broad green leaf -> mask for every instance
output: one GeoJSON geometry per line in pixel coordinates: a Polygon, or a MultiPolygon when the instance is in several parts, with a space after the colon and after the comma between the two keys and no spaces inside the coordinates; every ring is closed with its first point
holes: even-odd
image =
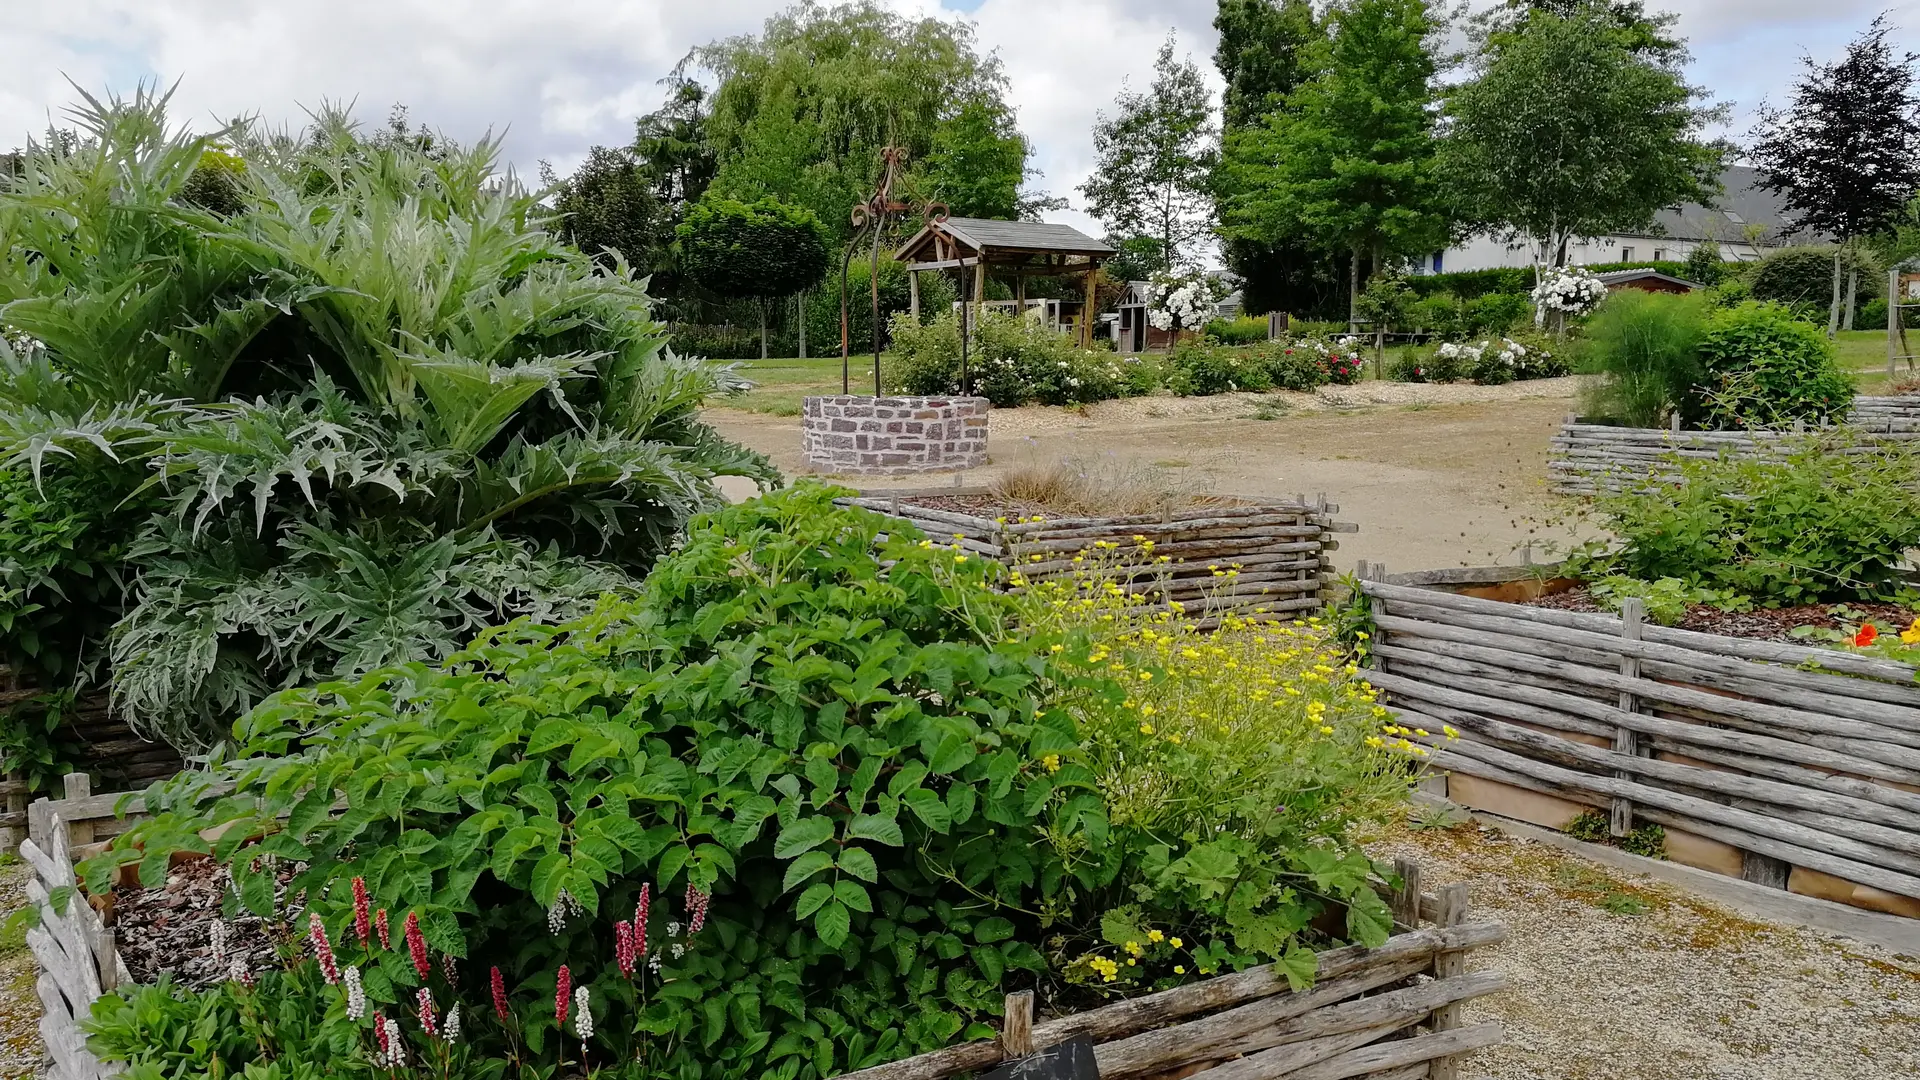
{"type": "Polygon", "coordinates": [[[791,859],[832,839],[835,831],[833,820],[823,814],[798,819],[783,828],[776,839],[773,854],[778,859],[791,859]]]}
{"type": "Polygon", "coordinates": [[[873,909],[871,899],[866,889],[854,881],[842,879],[834,884],[833,893],[836,900],[853,910],[869,914],[873,909]]]}
{"type": "Polygon", "coordinates": [[[849,821],[847,834],[850,839],[867,839],[891,846],[900,846],[904,844],[904,836],[895,817],[869,814],[856,816],[849,821]]]}
{"type": "Polygon", "coordinates": [[[841,850],[837,862],[839,868],[856,877],[869,882],[876,882],[878,878],[878,871],[873,855],[865,849],[857,847],[848,847],[841,850]]]}
{"type": "Polygon", "coordinates": [[[851,928],[851,914],[848,908],[837,899],[820,907],[814,917],[816,932],[823,944],[836,949],[845,943],[851,928]]]}
{"type": "Polygon", "coordinates": [[[833,896],[834,890],[829,882],[816,882],[805,890],[798,899],[795,911],[798,918],[805,919],[815,912],[833,896]]]}
{"type": "Polygon", "coordinates": [[[812,850],[804,853],[790,864],[783,879],[782,891],[789,891],[812,876],[834,865],[833,857],[824,850],[812,850]]]}

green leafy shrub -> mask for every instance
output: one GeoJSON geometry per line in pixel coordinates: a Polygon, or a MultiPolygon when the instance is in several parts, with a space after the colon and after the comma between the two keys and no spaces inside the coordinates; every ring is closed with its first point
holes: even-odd
{"type": "Polygon", "coordinates": [[[1231,345],[1253,345],[1266,342],[1269,338],[1268,320],[1264,317],[1242,316],[1231,320],[1217,319],[1206,324],[1203,333],[1205,338],[1220,344],[1231,345]]]}
{"type": "Polygon", "coordinates": [[[1593,376],[1583,388],[1583,407],[1591,414],[1613,418],[1631,427],[1659,427],[1670,413],[1689,408],[1705,375],[1698,352],[1707,319],[1704,299],[1691,295],[1661,294],[1629,289],[1610,294],[1587,323],[1583,370],[1593,376]]]}
{"type": "Polygon", "coordinates": [[[1680,276],[1685,280],[1709,287],[1718,286],[1727,275],[1727,262],[1722,259],[1721,250],[1716,242],[1708,240],[1696,245],[1682,265],[1684,272],[1680,276]]]}
{"type": "MultiPolygon", "coordinates": [[[[441,667],[413,664],[275,697],[241,724],[241,755],[150,791],[155,811],[82,871],[97,890],[116,864],[137,863],[143,882],[164,879],[173,851],[211,851],[234,875],[233,905],[276,920],[274,856],[375,1009],[408,1017],[420,991],[466,1006],[461,1056],[480,1075],[546,1076],[564,1059],[608,1077],[773,1075],[812,1080],[982,1035],[1008,989],[1036,986],[1054,1009],[1167,986],[1276,957],[1294,980],[1311,979],[1315,920],[1339,916],[1344,939],[1378,945],[1391,922],[1349,829],[1400,799],[1412,778],[1384,710],[1314,628],[1193,630],[1148,614],[1089,578],[1087,607],[1057,608],[1037,589],[1016,600],[989,587],[990,566],[876,514],[832,506],[833,490],[807,486],[696,520],[685,547],[657,565],[642,599],[557,628],[521,622],[488,633],[441,667]],[[588,992],[592,1036],[554,1015],[561,972],[588,992]],[[355,879],[395,934],[391,949],[356,927],[355,879]],[[647,904],[645,957],[621,950],[640,905],[647,904]],[[401,929],[417,916],[426,970],[411,960],[401,929]],[[509,1022],[486,1007],[497,967],[509,1022]],[[1149,774],[1171,797],[1142,789],[1149,774]]],[[[113,1037],[121,1000],[160,1012],[175,1006],[132,987],[97,1006],[95,1029],[110,1055],[187,1041],[184,1018],[159,1031],[113,1037]]],[[[219,1076],[282,1049],[223,1040],[180,1076],[219,1076]]],[[[345,994],[315,985],[312,960],[292,963],[313,1019],[341,1016],[345,994]]],[[[356,1064],[370,1053],[370,1020],[354,1020],[328,1046],[356,1064]]],[[[186,999],[178,1014],[222,1016],[227,989],[186,999]]],[[[442,1050],[411,1021],[401,1029],[411,1057],[442,1050]]]]}
{"type": "MultiPolygon", "coordinates": [[[[1750,295],[1754,300],[1781,304],[1816,316],[1824,323],[1831,306],[1835,251],[1831,245],[1785,247],[1769,254],[1754,267],[1747,278],[1750,295]]],[[[1841,252],[1842,290],[1847,286],[1844,275],[1857,272],[1870,290],[1881,274],[1872,261],[1856,249],[1848,248],[1841,252]]]]}
{"type": "Polygon", "coordinates": [[[1170,354],[1166,366],[1168,388],[1179,396],[1207,396],[1236,391],[1262,392],[1273,388],[1272,373],[1262,357],[1249,350],[1227,347],[1212,347],[1196,342],[1181,342],[1170,354]]]}
{"type": "Polygon", "coordinates": [[[1466,378],[1474,365],[1480,361],[1480,350],[1474,345],[1448,342],[1440,345],[1427,352],[1404,352],[1388,364],[1387,376],[1394,381],[1417,383],[1450,383],[1466,378]]]}
{"type": "Polygon", "coordinates": [[[1493,293],[1476,298],[1466,303],[1463,314],[1466,335],[1503,335],[1517,325],[1531,320],[1531,302],[1528,295],[1513,293],[1493,293]]]}
{"type": "MultiPolygon", "coordinates": [[[[1609,813],[1594,809],[1582,812],[1568,823],[1562,830],[1566,835],[1581,841],[1615,846],[1626,852],[1650,858],[1664,859],[1666,835],[1662,827],[1652,823],[1642,823],[1631,829],[1626,836],[1617,838],[1612,835],[1609,813]]],[[[1603,901],[1603,906],[1628,908],[1624,897],[1616,898],[1610,897],[1603,901]]],[[[1642,911],[1623,910],[1615,913],[1638,914],[1642,911]]]]}
{"type": "Polygon", "coordinates": [[[1846,414],[1855,395],[1852,382],[1840,368],[1833,345],[1817,327],[1795,318],[1790,310],[1779,304],[1746,303],[1712,316],[1698,344],[1705,382],[1697,409],[1703,423],[1712,428],[1787,427],[1797,420],[1816,422],[1846,414]]]}
{"type": "MultiPolygon", "coordinates": [[[[673,324],[669,332],[669,342],[678,355],[715,360],[746,360],[760,358],[760,340],[758,332],[747,327],[689,323],[673,324]]],[[[769,335],[769,355],[782,357],[797,355],[797,335],[789,331],[781,331],[769,335]]],[[[837,351],[837,335],[833,343],[837,351]]]]}
{"type": "Polygon", "coordinates": [[[1662,626],[1678,626],[1693,605],[1710,605],[1730,612],[1749,611],[1754,607],[1751,600],[1739,594],[1699,587],[1677,577],[1646,581],[1622,575],[1610,575],[1590,582],[1588,588],[1592,598],[1606,610],[1618,613],[1626,599],[1639,599],[1643,603],[1646,616],[1662,626]]]}
{"type": "MultiPolygon", "coordinates": [[[[1159,363],[1139,357],[1123,357],[1109,351],[1080,349],[1069,337],[1035,321],[989,310],[973,327],[966,374],[972,390],[998,407],[1083,404],[1149,392],[1158,387],[1159,363]]],[[[941,395],[963,392],[958,314],[948,311],[921,325],[905,314],[896,315],[890,331],[893,347],[882,372],[888,384],[904,394],[941,395]]]]}
{"type": "Polygon", "coordinates": [[[1468,325],[1465,304],[1451,292],[1436,292],[1413,302],[1409,307],[1407,321],[1418,330],[1442,339],[1454,339],[1466,336],[1472,332],[1468,325]]]}
{"type": "Polygon", "coordinates": [[[1915,492],[1915,461],[1908,453],[1886,448],[1871,455],[1853,454],[1809,440],[1778,460],[1688,459],[1678,463],[1681,482],[1604,496],[1596,501],[1618,546],[1588,549],[1575,559],[1580,575],[1593,578],[1616,573],[1649,582],[1671,579],[1769,604],[1802,604],[1833,600],[1899,597],[1907,591],[1899,570],[1903,553],[1920,545],[1920,495],[1915,492]]]}

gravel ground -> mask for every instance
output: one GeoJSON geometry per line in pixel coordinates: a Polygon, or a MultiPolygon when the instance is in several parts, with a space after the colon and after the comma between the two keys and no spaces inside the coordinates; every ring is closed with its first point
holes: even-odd
{"type": "Polygon", "coordinates": [[[1425,886],[1467,880],[1474,914],[1507,923],[1509,940],[1475,955],[1474,966],[1505,970],[1513,982],[1510,992],[1466,1006],[1470,1021],[1497,1019],[1507,1028],[1504,1045],[1471,1056],[1461,1074],[1469,1080],[1871,1080],[1920,1076],[1920,960],[1814,931],[1756,921],[1656,881],[1595,863],[1558,848],[1474,825],[1396,832],[1371,849],[1377,857],[1407,856],[1421,862],[1425,886]]]}
{"type": "MultiPolygon", "coordinates": [[[[44,1049],[37,1031],[41,1010],[35,991],[38,969],[25,944],[23,930],[0,936],[0,1078],[7,1080],[36,1075],[44,1049]]],[[[0,921],[26,905],[25,888],[31,872],[18,859],[10,858],[0,869],[0,921]]]]}

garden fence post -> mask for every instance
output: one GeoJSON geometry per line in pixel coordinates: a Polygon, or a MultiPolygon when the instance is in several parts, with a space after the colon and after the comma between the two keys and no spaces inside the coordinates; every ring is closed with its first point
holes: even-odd
{"type": "MultiPolygon", "coordinates": [[[[1622,640],[1637,641],[1641,640],[1645,606],[1641,599],[1631,597],[1623,600],[1620,612],[1622,640]]],[[[1633,803],[1624,797],[1614,797],[1611,803],[1610,834],[1615,837],[1625,837],[1633,829],[1633,803]]],[[[1615,727],[1612,748],[1618,754],[1636,756],[1638,752],[1637,737],[1633,731],[1624,727],[1615,727]]],[[[1635,679],[1640,677],[1640,658],[1622,653],[1618,672],[1626,678],[1635,679]]],[[[1618,699],[1618,708],[1624,712],[1636,712],[1638,708],[1637,696],[1630,690],[1622,689],[1618,699]]],[[[1624,770],[1614,770],[1615,778],[1632,780],[1634,775],[1624,770]]]]}
{"type": "Polygon", "coordinates": [[[1894,380],[1896,375],[1896,334],[1899,329],[1903,329],[1904,322],[1901,310],[1900,283],[1900,272],[1897,267],[1888,271],[1887,375],[1890,382],[1894,380]]]}
{"type": "MultiPolygon", "coordinates": [[[[92,794],[89,774],[83,772],[68,773],[63,777],[64,799],[69,800],[86,799],[92,794]]],[[[70,842],[74,847],[94,842],[94,827],[91,821],[73,821],[68,825],[70,842]]]]}
{"type": "Polygon", "coordinates": [[[1004,1020],[1000,1042],[1004,1056],[1011,1059],[1026,1057],[1036,1052],[1032,1032],[1034,994],[1028,990],[1007,995],[1004,1002],[1004,1020]]]}
{"type": "Polygon", "coordinates": [[[1411,930],[1418,930],[1420,923],[1420,901],[1422,885],[1422,876],[1419,864],[1407,858],[1395,858],[1393,865],[1394,874],[1400,881],[1389,902],[1395,922],[1411,930]]]}
{"type": "MultiPolygon", "coordinates": [[[[1439,890],[1439,908],[1435,922],[1442,927],[1458,927],[1466,922],[1469,908],[1468,889],[1466,883],[1452,883],[1439,890]]],[[[1466,974],[1466,954],[1463,950],[1437,953],[1434,963],[1433,976],[1440,981],[1466,974]]],[[[1460,1025],[1461,1011],[1457,1003],[1434,1010],[1430,1027],[1436,1033],[1456,1028],[1460,1025]]],[[[1433,1060],[1429,1074],[1430,1080],[1458,1080],[1458,1058],[1443,1057],[1433,1060]]]]}
{"type": "MultiPolygon", "coordinates": [[[[1369,650],[1375,670],[1386,671],[1387,667],[1385,659],[1379,655],[1377,647],[1383,642],[1384,633],[1379,626],[1379,620],[1387,614],[1385,600],[1375,594],[1370,600],[1370,610],[1374,623],[1373,649],[1369,650]]],[[[1362,580],[1383,583],[1387,581],[1387,570],[1384,562],[1361,563],[1359,574],[1362,580]]]]}

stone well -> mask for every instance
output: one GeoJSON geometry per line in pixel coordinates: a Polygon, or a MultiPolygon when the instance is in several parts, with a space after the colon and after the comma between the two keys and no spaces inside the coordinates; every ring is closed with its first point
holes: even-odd
{"type": "Polygon", "coordinates": [[[806,397],[803,410],[804,453],[809,466],[827,474],[895,475],[968,469],[986,464],[989,402],[979,397],[877,397],[840,395],[806,397]]]}

